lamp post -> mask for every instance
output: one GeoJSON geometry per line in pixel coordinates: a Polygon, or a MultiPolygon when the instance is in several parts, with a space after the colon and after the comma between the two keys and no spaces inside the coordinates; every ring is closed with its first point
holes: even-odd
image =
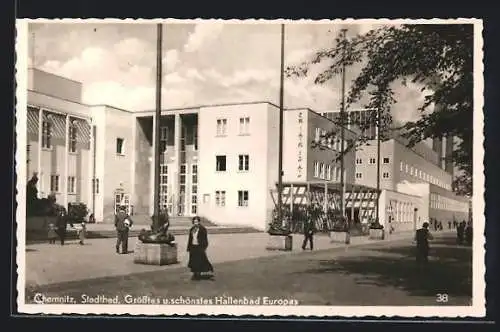
{"type": "Polygon", "coordinates": [[[279,122],[279,142],[278,171],[278,211],[277,215],[279,223],[280,221],[283,226],[283,221],[282,204],[283,206],[282,197],[283,185],[282,181],[283,175],[283,123],[284,101],[284,41],[285,29],[284,24],[281,24],[281,53],[280,62],[281,60],[280,69],[280,87],[279,122]]]}
{"type": "Polygon", "coordinates": [[[381,123],[380,114],[380,110],[378,107],[377,112],[377,118],[376,122],[377,128],[377,161],[377,172],[376,183],[377,189],[376,204],[376,212],[375,216],[378,224],[379,223],[380,223],[379,217],[380,203],[380,151],[381,140],[380,135],[381,123]]]}
{"type": "Polygon", "coordinates": [[[341,192],[341,215],[343,219],[345,216],[345,206],[344,202],[345,198],[344,181],[345,183],[344,174],[344,168],[345,170],[344,161],[344,150],[345,132],[344,128],[345,124],[345,79],[346,81],[345,72],[346,66],[344,61],[345,57],[346,40],[346,36],[347,28],[342,30],[344,45],[343,43],[342,60],[342,75],[341,106],[340,115],[341,129],[340,127],[341,135],[341,155],[340,164],[341,172],[340,176],[341,192]]]}
{"type": "Polygon", "coordinates": [[[155,122],[155,135],[154,139],[155,144],[154,155],[154,201],[153,224],[153,229],[156,230],[160,227],[159,223],[160,201],[159,197],[160,191],[160,130],[161,108],[162,73],[162,23],[157,24],[157,51],[156,72],[157,76],[156,81],[156,99],[155,122]]]}

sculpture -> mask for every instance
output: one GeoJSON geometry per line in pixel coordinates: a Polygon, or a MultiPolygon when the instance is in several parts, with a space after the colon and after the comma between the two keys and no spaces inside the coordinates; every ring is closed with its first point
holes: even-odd
{"type": "MultiPolygon", "coordinates": [[[[159,219],[161,226],[155,230],[153,225],[149,231],[142,229],[138,237],[142,243],[153,243],[174,245],[175,238],[174,235],[168,232],[169,225],[169,221],[167,213],[160,213],[159,219]]],[[[156,216],[152,216],[153,222],[156,216]]],[[[154,226],[157,223],[153,223],[154,226]]]]}

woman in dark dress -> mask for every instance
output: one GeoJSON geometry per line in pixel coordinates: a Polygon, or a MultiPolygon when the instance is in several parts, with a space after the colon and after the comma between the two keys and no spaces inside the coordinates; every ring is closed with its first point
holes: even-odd
{"type": "Polygon", "coordinates": [[[66,234],[68,218],[65,209],[61,209],[57,217],[57,233],[59,236],[61,245],[64,245],[65,243],[66,234]]]}
{"type": "Polygon", "coordinates": [[[192,219],[193,227],[190,229],[187,247],[187,251],[189,252],[189,261],[188,266],[193,274],[192,279],[197,280],[201,279],[202,274],[209,278],[213,278],[213,267],[206,254],[206,250],[208,246],[208,237],[206,228],[200,224],[200,218],[196,216],[192,219]]]}

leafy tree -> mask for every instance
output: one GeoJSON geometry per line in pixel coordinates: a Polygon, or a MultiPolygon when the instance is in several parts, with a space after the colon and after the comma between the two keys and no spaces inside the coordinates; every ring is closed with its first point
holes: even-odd
{"type": "MultiPolygon", "coordinates": [[[[358,35],[350,39],[342,38],[342,32],[336,39],[333,48],[319,50],[311,60],[298,65],[286,68],[287,76],[307,76],[312,65],[329,60],[330,66],[314,78],[316,84],[324,84],[342,72],[343,66],[349,67],[361,62],[361,71],[353,81],[346,102],[346,109],[354,103],[360,102],[363,97],[368,96],[365,108],[380,109],[381,133],[385,139],[389,138],[396,132],[406,138],[409,147],[428,138],[453,137],[458,143],[449,158],[462,173],[454,179],[454,189],[461,194],[472,194],[473,96],[473,25],[469,24],[424,24],[416,25],[389,26],[372,30],[365,34],[358,35]],[[394,97],[394,83],[402,82],[404,86],[410,81],[422,86],[422,92],[427,92],[424,102],[418,109],[421,113],[420,120],[398,126],[393,121],[390,110],[396,101],[394,97]]],[[[346,124],[346,119],[339,119],[339,124],[346,124]]]]}

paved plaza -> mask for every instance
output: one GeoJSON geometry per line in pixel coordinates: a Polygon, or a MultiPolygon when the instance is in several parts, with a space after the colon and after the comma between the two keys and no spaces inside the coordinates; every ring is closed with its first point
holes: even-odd
{"type": "MultiPolygon", "coordinates": [[[[470,247],[457,246],[452,233],[439,233],[433,241],[429,267],[421,269],[416,266],[414,255],[414,245],[408,235],[400,235],[384,241],[370,241],[365,238],[353,238],[351,245],[331,244],[327,236],[317,236],[315,252],[300,250],[300,236],[295,236],[293,252],[265,251],[267,235],[262,233],[248,234],[219,234],[211,236],[208,254],[216,270],[216,280],[191,281],[186,265],[185,236],[178,236],[180,264],[166,266],[146,266],[133,263],[133,253],[126,255],[117,255],[114,251],[114,239],[92,239],[84,247],[71,242],[63,247],[58,245],[38,244],[28,246],[26,250],[26,276],[27,284],[26,301],[31,303],[33,294],[40,292],[47,296],[70,295],[80,300],[82,293],[92,297],[97,295],[118,296],[121,300],[126,294],[136,297],[147,295],[165,298],[186,297],[259,297],[292,298],[305,305],[436,305],[436,294],[448,294],[447,305],[469,305],[472,297],[472,251],[470,247]]],[[[134,248],[135,239],[131,239],[130,250],[134,248]]]]}

